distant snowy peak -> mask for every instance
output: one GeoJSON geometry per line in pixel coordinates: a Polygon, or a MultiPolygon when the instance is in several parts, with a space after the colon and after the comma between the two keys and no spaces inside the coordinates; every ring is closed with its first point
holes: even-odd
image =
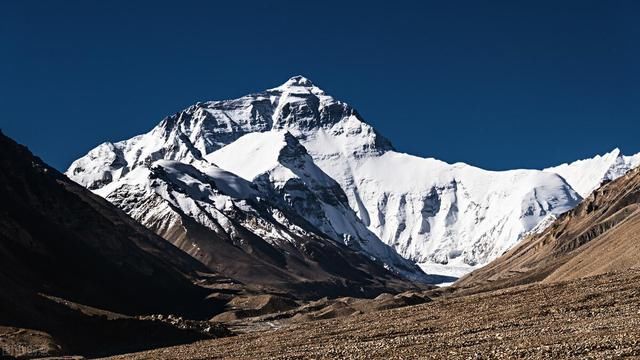
{"type": "Polygon", "coordinates": [[[390,142],[378,134],[370,125],[366,124],[352,107],[329,96],[309,80],[301,76],[295,76],[278,87],[232,100],[212,101],[197,104],[164,119],[149,132],[124,141],[101,144],[84,157],[75,161],[67,171],[67,175],[75,181],[91,189],[97,189],[119,178],[139,166],[147,166],[159,159],[176,160],[189,163],[198,160],[249,133],[262,132],[273,130],[288,131],[299,138],[330,136],[342,138],[342,147],[345,151],[360,153],[379,153],[392,149],[390,142]]]}
{"type": "Polygon", "coordinates": [[[614,180],[625,174],[630,170],[640,166],[640,153],[630,156],[626,156],[621,153],[620,149],[616,148],[610,152],[603,155],[597,155],[593,158],[575,161],[569,164],[564,164],[554,167],[543,169],[547,172],[551,172],[561,175],[584,199],[594,190],[606,182],[614,180]]]}
{"type": "MultiPolygon", "coordinates": [[[[159,171],[166,176],[179,173],[180,168],[188,178],[197,179],[191,168],[205,173],[217,165],[241,178],[259,191],[257,198],[266,199],[273,207],[290,211],[311,225],[311,231],[364,252],[410,277],[421,276],[420,270],[378,239],[360,220],[350,206],[347,198],[339,184],[316,165],[306,146],[323,149],[323,157],[343,157],[347,154],[352,155],[379,154],[392,148],[389,142],[377,134],[348,104],[335,100],[304,77],[296,76],[278,87],[232,100],[214,101],[199,103],[164,119],[149,132],[120,142],[102,144],[72,164],[66,173],[70,178],[96,192],[141,218],[149,211],[143,208],[129,208],[124,199],[138,191],[150,194],[154,192],[148,186],[158,178],[159,171]],[[161,163],[169,160],[175,163],[161,163]]],[[[180,186],[188,195],[177,204],[171,203],[171,207],[178,207],[199,199],[204,189],[180,186]]],[[[205,226],[210,226],[206,216],[195,210],[200,206],[188,205],[183,212],[205,226]]],[[[155,218],[144,222],[152,228],[162,220],[155,218]]]]}

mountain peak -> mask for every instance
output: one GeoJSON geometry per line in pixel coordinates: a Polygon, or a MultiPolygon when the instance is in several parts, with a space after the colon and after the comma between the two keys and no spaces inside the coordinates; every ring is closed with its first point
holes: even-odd
{"type": "Polygon", "coordinates": [[[301,75],[296,75],[287,80],[286,82],[279,86],[269,90],[273,90],[290,93],[311,93],[317,95],[324,95],[324,91],[316,86],[312,81],[305,77],[301,75]]]}
{"type": "Polygon", "coordinates": [[[553,172],[560,175],[584,198],[588,197],[591,192],[600,186],[603,181],[611,181],[623,175],[632,169],[640,165],[640,153],[626,157],[617,146],[616,148],[607,153],[594,156],[594,157],[563,164],[552,168],[548,168],[543,171],[553,172]]]}
{"type": "Polygon", "coordinates": [[[612,159],[612,160],[622,156],[622,154],[621,150],[617,147],[610,151],[610,152],[603,155],[603,157],[610,159],[612,159]]]}
{"type": "Polygon", "coordinates": [[[287,80],[281,87],[299,86],[300,87],[314,87],[314,85],[311,80],[301,75],[296,75],[287,80]]]}

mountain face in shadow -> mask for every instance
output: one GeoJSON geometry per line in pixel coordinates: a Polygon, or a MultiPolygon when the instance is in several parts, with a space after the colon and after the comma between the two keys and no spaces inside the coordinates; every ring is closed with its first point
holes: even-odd
{"type": "Polygon", "coordinates": [[[27,149],[0,133],[0,320],[2,337],[9,340],[22,334],[32,338],[41,333],[53,343],[41,354],[76,353],[95,355],[122,352],[187,342],[209,337],[194,331],[182,330],[165,323],[142,321],[135,316],[159,313],[206,319],[220,310],[222,305],[206,299],[211,290],[194,284],[194,279],[207,268],[137,223],[111,204],[71,181],[30,153],[27,149]]]}

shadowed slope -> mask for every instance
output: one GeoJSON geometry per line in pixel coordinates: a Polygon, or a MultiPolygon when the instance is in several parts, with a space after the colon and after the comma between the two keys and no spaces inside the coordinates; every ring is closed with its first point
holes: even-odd
{"type": "MultiPolygon", "coordinates": [[[[206,299],[211,291],[192,283],[198,271],[207,271],[201,264],[137,223],[111,204],[69,180],[34,156],[25,148],[0,133],[0,325],[12,328],[32,329],[50,334],[60,348],[52,353],[107,354],[187,342],[208,337],[196,332],[182,330],[168,324],[140,320],[131,316],[156,313],[173,314],[206,319],[221,309],[222,305],[206,299]]],[[[21,332],[17,330],[3,335],[3,340],[21,332]]]]}

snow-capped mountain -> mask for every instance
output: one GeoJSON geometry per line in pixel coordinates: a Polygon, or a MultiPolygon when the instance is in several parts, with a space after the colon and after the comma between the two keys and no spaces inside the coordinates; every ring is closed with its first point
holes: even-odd
{"type": "MultiPolygon", "coordinates": [[[[160,160],[172,160],[199,168],[216,166],[241,179],[258,193],[257,197],[288,214],[297,214],[314,229],[337,242],[346,244],[384,262],[389,267],[405,271],[408,267],[397,258],[390,247],[406,258],[443,274],[462,274],[501,255],[524,235],[578,204],[582,198],[566,181],[572,181],[551,171],[526,170],[488,171],[462,163],[450,164],[431,158],[421,158],[398,152],[349,105],[333,98],[304,77],[297,76],[278,87],[232,100],[199,103],[165,119],[148,133],[116,143],[104,143],[73,163],[67,171],[69,177],[113,201],[113,183],[128,183],[130,178],[150,178],[149,174],[138,175],[135,169],[153,169],[160,160]]],[[[153,229],[157,221],[142,221],[153,229]]],[[[236,201],[241,198],[225,193],[236,201]]],[[[128,213],[133,211],[120,204],[128,213]]]]}
{"type": "Polygon", "coordinates": [[[630,170],[640,166],[640,153],[630,156],[626,156],[621,153],[620,149],[616,148],[610,152],[603,155],[597,155],[593,158],[575,161],[569,164],[564,164],[554,167],[544,169],[544,171],[551,172],[561,175],[583,198],[585,198],[604,183],[614,180],[624,175],[630,170]]]}
{"type": "MultiPolygon", "coordinates": [[[[299,136],[303,130],[312,131],[317,124],[296,119],[301,113],[309,109],[308,102],[317,107],[323,102],[322,111],[309,115],[324,123],[331,123],[341,119],[340,114],[347,106],[333,100],[305,79],[298,77],[277,88],[236,100],[198,104],[164,120],[150,132],[118,143],[103,143],[83,158],[73,163],[67,173],[71,178],[120,206],[132,216],[165,237],[171,237],[166,230],[175,228],[178,214],[169,215],[176,208],[200,224],[213,230],[211,214],[221,210],[207,205],[202,215],[202,204],[193,204],[202,197],[200,185],[193,181],[186,183],[188,187],[196,186],[198,191],[188,190],[177,203],[172,194],[149,189],[159,167],[166,167],[160,160],[174,160],[173,169],[181,162],[181,170],[187,171],[187,165],[208,174],[215,165],[202,155],[207,153],[212,160],[226,162],[228,170],[241,172],[244,163],[246,183],[252,185],[255,199],[269,202],[274,211],[283,211],[273,219],[284,218],[286,227],[311,228],[300,225],[298,219],[286,219],[287,215],[295,214],[313,227],[305,236],[312,234],[328,237],[381,261],[389,268],[410,278],[423,277],[422,272],[409,261],[404,259],[367,229],[349,206],[347,198],[339,185],[316,166],[304,147],[286,129],[295,129],[299,136]],[[140,201],[140,193],[155,194],[147,204],[140,201]],[[261,139],[251,138],[236,140],[244,135],[251,136],[268,130],[261,139]],[[233,154],[227,149],[214,152],[229,143],[233,143],[233,154]],[[157,200],[159,194],[165,201],[157,200]]],[[[252,220],[252,225],[242,225],[259,236],[267,238],[275,236],[291,242],[290,236],[274,235],[273,229],[256,228],[258,221],[252,220]]],[[[229,196],[233,201],[246,199],[246,191],[241,194],[221,191],[219,195],[229,196]]],[[[217,199],[209,202],[221,203],[230,202],[217,199]]],[[[233,230],[228,228],[221,231],[233,234],[233,230]]],[[[252,212],[245,207],[241,211],[252,212]]]]}

